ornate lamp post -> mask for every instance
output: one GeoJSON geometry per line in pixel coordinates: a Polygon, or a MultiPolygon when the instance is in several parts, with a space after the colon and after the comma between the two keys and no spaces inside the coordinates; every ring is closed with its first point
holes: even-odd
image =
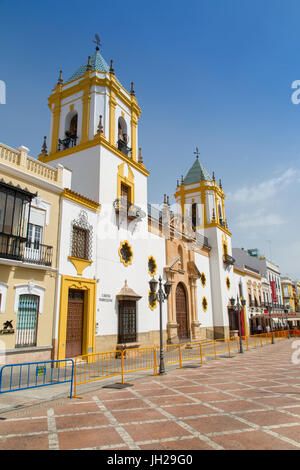
{"type": "MultiPolygon", "coordinates": [[[[241,327],[240,308],[239,296],[237,294],[237,304],[235,307],[235,300],[233,297],[230,299],[231,305],[237,313],[238,317],[239,339],[240,343],[240,353],[244,353],[243,348],[242,340],[241,327]]],[[[242,305],[244,306],[246,302],[244,301],[246,300],[242,300],[242,305]]]]}
{"type": "Polygon", "coordinates": [[[168,297],[170,293],[172,285],[169,281],[165,282],[162,288],[162,279],[160,275],[158,282],[154,277],[149,281],[151,295],[154,300],[157,299],[159,302],[160,326],[160,356],[159,375],[165,374],[164,356],[163,343],[163,336],[162,313],[162,304],[168,297]],[[159,284],[159,288],[157,292],[158,283],[159,284]],[[164,291],[163,289],[164,286],[164,291]]]}

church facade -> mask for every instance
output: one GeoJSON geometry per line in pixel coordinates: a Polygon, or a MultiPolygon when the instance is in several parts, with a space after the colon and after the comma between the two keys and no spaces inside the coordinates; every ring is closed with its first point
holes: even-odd
{"type": "MultiPolygon", "coordinates": [[[[150,294],[149,281],[160,276],[171,284],[171,294],[162,306],[164,338],[166,343],[228,337],[236,327],[236,319],[230,300],[238,295],[243,299],[243,292],[240,287],[243,270],[234,270],[230,233],[225,212],[225,195],[221,181],[217,182],[214,173],[210,174],[200,162],[198,153],[188,172],[177,185],[173,205],[166,196],[159,207],[149,204],[147,190],[149,172],[144,161],[138,139],[138,123],[141,112],[132,84],[129,93],[116,78],[112,62],[109,67],[97,47],[95,53],[64,82],[61,74],[48,100],[51,117],[48,152],[45,138],[37,163],[46,171],[68,174],[61,180],[56,203],[57,209],[56,234],[57,251],[53,271],[53,284],[45,289],[45,296],[52,295],[52,314],[49,318],[49,329],[52,333],[52,359],[60,359],[96,352],[135,347],[159,345],[159,304],[150,294]]],[[[245,325],[248,321],[245,308],[241,308],[240,314],[245,325]]],[[[9,347],[13,347],[14,338],[11,334],[9,347]]],[[[23,180],[27,178],[24,171],[23,180]]]]}
{"type": "MultiPolygon", "coordinates": [[[[214,174],[210,175],[200,162],[198,156],[187,175],[177,186],[174,207],[166,198],[159,209],[148,204],[147,191],[148,174],[138,143],[138,121],[141,113],[132,84],[128,93],[115,76],[112,62],[110,68],[96,47],[96,52],[64,83],[61,76],[49,99],[51,117],[49,154],[45,151],[39,155],[39,160],[52,166],[59,164],[72,170],[72,190],[92,200],[101,207],[97,214],[97,221],[93,228],[96,238],[92,265],[97,286],[95,317],[92,334],[95,339],[94,346],[86,341],[77,350],[84,354],[94,351],[102,351],[125,347],[151,346],[159,341],[159,314],[157,301],[153,302],[149,293],[149,281],[154,276],[161,276],[172,284],[171,293],[167,302],[163,304],[163,319],[165,340],[171,344],[180,341],[229,336],[229,298],[234,296],[234,276],[230,234],[225,215],[225,196],[221,182],[217,183],[214,174]]],[[[65,306],[68,328],[80,328],[79,324],[74,327],[68,317],[68,299],[59,302],[65,306]]],[[[62,318],[61,306],[56,317],[62,318]]],[[[61,295],[68,295],[61,290],[61,295]]]]}

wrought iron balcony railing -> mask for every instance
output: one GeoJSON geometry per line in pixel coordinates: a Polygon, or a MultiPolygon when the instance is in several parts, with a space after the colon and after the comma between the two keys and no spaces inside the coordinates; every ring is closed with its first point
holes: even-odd
{"type": "Polygon", "coordinates": [[[73,133],[68,135],[67,135],[65,139],[58,139],[58,151],[64,150],[68,148],[76,146],[77,139],[77,135],[73,133]]]}
{"type": "Polygon", "coordinates": [[[120,198],[115,200],[113,204],[115,209],[116,213],[120,215],[125,215],[129,219],[141,219],[145,217],[146,213],[139,207],[131,203],[125,198],[120,198]]]}
{"type": "Polygon", "coordinates": [[[2,258],[31,263],[46,266],[52,266],[52,261],[53,247],[41,244],[38,242],[29,242],[23,239],[16,237],[0,234],[0,258],[2,258]]]}
{"type": "Polygon", "coordinates": [[[120,139],[117,141],[118,149],[119,150],[126,155],[128,155],[131,151],[132,149],[127,146],[126,142],[121,139],[120,139]]]}

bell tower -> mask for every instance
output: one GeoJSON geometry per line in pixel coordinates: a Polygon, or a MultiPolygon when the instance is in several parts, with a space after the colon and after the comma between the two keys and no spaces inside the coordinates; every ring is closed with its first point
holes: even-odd
{"type": "Polygon", "coordinates": [[[109,66],[100,53],[99,44],[97,44],[96,50],[65,82],[61,70],[57,82],[48,99],[48,105],[51,112],[51,121],[48,145],[49,151],[45,140],[39,160],[46,163],[60,163],[73,170],[73,177],[74,189],[98,201],[100,196],[97,192],[97,184],[99,189],[99,174],[100,168],[99,155],[103,147],[120,160],[119,164],[125,162],[131,170],[136,169],[145,176],[149,174],[143,164],[141,154],[138,150],[138,122],[141,112],[136,99],[133,82],[129,92],[122,86],[116,77],[112,60],[109,66]],[[81,178],[75,173],[80,174],[81,178]]]}
{"type": "MultiPolygon", "coordinates": [[[[229,305],[229,299],[233,294],[228,286],[233,286],[233,267],[234,259],[232,258],[231,237],[225,213],[225,195],[221,181],[217,184],[214,172],[211,176],[199,160],[199,152],[196,147],[196,158],[192,166],[185,177],[181,176],[181,182],[178,181],[175,196],[178,209],[182,215],[189,218],[192,222],[194,230],[206,237],[211,248],[209,261],[212,290],[212,302],[214,329],[215,338],[227,336],[229,329],[229,324],[227,308],[229,305]]],[[[202,267],[198,267],[200,271],[202,267]]]]}

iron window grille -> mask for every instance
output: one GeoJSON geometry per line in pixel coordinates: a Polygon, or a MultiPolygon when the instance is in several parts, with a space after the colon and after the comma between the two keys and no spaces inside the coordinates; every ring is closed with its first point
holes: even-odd
{"type": "Polygon", "coordinates": [[[84,259],[91,260],[92,256],[92,226],[88,223],[88,219],[86,211],[82,210],[79,215],[79,219],[72,221],[71,240],[71,256],[78,258],[84,259]]]}
{"type": "Polygon", "coordinates": [[[136,301],[131,301],[126,300],[119,302],[119,313],[118,336],[118,344],[136,342],[137,338],[136,327],[136,301]]]}
{"type": "Polygon", "coordinates": [[[19,297],[18,316],[17,325],[16,344],[16,348],[29,347],[36,346],[37,338],[38,317],[39,305],[39,296],[24,294],[19,297]]]}

